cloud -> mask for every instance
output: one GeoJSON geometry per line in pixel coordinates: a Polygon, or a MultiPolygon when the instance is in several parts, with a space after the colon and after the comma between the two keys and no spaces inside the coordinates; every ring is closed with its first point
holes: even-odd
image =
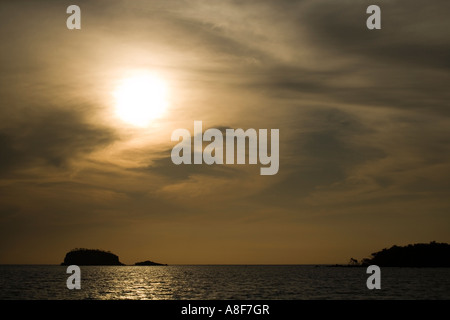
{"type": "Polygon", "coordinates": [[[102,148],[115,141],[118,137],[110,128],[89,124],[84,121],[81,113],[74,110],[65,110],[54,108],[46,108],[33,106],[33,108],[26,108],[13,124],[3,117],[2,122],[7,128],[0,126],[1,170],[4,174],[13,171],[35,166],[45,166],[62,167],[66,166],[71,162],[97,149],[102,148]]]}
{"type": "MultiPolygon", "coordinates": [[[[188,1],[82,1],[82,31],[73,33],[65,28],[65,8],[72,3],[28,2],[26,7],[3,2],[0,18],[5,27],[0,32],[6,47],[0,53],[0,152],[2,244],[0,261],[14,262],[13,256],[31,242],[62,250],[57,238],[69,245],[82,239],[112,250],[108,243],[125,247],[130,241],[147,253],[150,244],[175,249],[181,241],[188,248],[202,243],[219,244],[233,252],[244,246],[250,255],[259,242],[271,247],[262,256],[278,255],[280,248],[289,248],[278,261],[305,262],[294,257],[305,249],[323,257],[352,249],[353,240],[368,236],[365,246],[393,239],[407,240],[436,234],[448,241],[448,226],[449,136],[449,42],[448,1],[438,0],[427,6],[418,1],[378,1],[382,11],[382,30],[368,31],[365,25],[369,1],[304,0],[300,1],[188,1]],[[193,120],[203,120],[205,128],[280,128],[280,170],[276,176],[260,177],[259,166],[207,165],[173,165],[170,156],[171,148],[170,133],[180,126],[192,130],[193,120]],[[141,132],[112,119],[110,93],[113,84],[129,70],[143,68],[159,71],[171,86],[171,110],[169,116],[141,132]],[[332,250],[324,250],[318,243],[333,243],[332,250]],[[229,234],[240,236],[228,246],[229,234]],[[377,230],[384,230],[383,239],[378,239],[377,230]],[[197,241],[188,240],[194,233],[197,241]]],[[[208,262],[207,254],[201,261],[208,262]]]]}
{"type": "Polygon", "coordinates": [[[370,33],[365,26],[366,19],[369,15],[365,13],[365,9],[372,3],[368,1],[361,1],[357,3],[350,1],[337,3],[329,0],[322,1],[311,1],[306,10],[301,13],[302,19],[298,22],[308,26],[311,42],[331,50],[332,54],[344,54],[384,63],[396,63],[395,67],[448,68],[450,63],[445,57],[450,48],[447,38],[449,32],[441,32],[448,24],[445,18],[445,8],[450,8],[447,1],[437,0],[434,6],[426,7],[419,1],[381,1],[379,5],[382,13],[382,29],[370,33]]]}

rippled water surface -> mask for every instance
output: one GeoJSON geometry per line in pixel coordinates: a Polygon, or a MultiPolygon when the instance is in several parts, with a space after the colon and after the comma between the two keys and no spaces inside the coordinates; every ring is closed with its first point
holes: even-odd
{"type": "Polygon", "coordinates": [[[68,290],[65,283],[69,275],[64,266],[4,265],[0,267],[0,299],[77,299],[130,299],[211,300],[258,300],[343,299],[450,299],[450,268],[381,268],[381,290],[369,290],[366,286],[368,275],[365,268],[354,268],[319,266],[106,266],[81,266],[81,290],[68,290]]]}

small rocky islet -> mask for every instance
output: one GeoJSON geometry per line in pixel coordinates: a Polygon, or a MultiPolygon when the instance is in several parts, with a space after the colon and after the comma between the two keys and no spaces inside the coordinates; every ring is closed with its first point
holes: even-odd
{"type": "MultiPolygon", "coordinates": [[[[68,252],[65,257],[64,260],[61,264],[63,266],[73,265],[84,266],[126,266],[120,260],[118,256],[112,252],[96,249],[77,248],[68,252]]],[[[133,265],[138,266],[167,266],[167,264],[158,263],[148,260],[141,262],[137,262],[133,265]]]]}

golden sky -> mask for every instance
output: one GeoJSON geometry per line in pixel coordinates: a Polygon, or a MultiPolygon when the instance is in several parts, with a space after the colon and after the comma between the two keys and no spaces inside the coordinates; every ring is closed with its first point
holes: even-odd
{"type": "Polygon", "coordinates": [[[1,1],[0,6],[0,238],[0,263],[61,263],[67,251],[79,247],[111,250],[127,265],[145,259],[171,264],[290,264],[345,263],[352,257],[360,259],[387,246],[431,241],[450,242],[450,150],[449,1],[437,0],[430,6],[421,1],[377,1],[382,11],[382,30],[366,29],[366,8],[372,1],[305,0],[301,1],[114,1],[1,1]],[[259,165],[174,165],[170,159],[172,131],[181,127],[193,132],[194,120],[203,121],[203,128],[280,129],[280,169],[276,175],[260,176],[259,165]],[[122,83],[137,74],[152,74],[167,88],[167,106],[160,116],[141,127],[116,116],[117,93],[122,83]],[[73,3],[81,7],[81,30],[66,29],[67,7],[73,3]]]}

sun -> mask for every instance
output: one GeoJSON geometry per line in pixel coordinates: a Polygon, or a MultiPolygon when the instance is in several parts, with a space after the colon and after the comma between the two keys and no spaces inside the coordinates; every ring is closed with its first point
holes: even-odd
{"type": "Polygon", "coordinates": [[[135,126],[143,127],[148,126],[150,122],[162,116],[166,110],[168,105],[167,94],[167,85],[162,79],[155,75],[151,74],[142,74],[129,77],[122,80],[114,92],[116,113],[119,118],[124,121],[135,126]]]}

